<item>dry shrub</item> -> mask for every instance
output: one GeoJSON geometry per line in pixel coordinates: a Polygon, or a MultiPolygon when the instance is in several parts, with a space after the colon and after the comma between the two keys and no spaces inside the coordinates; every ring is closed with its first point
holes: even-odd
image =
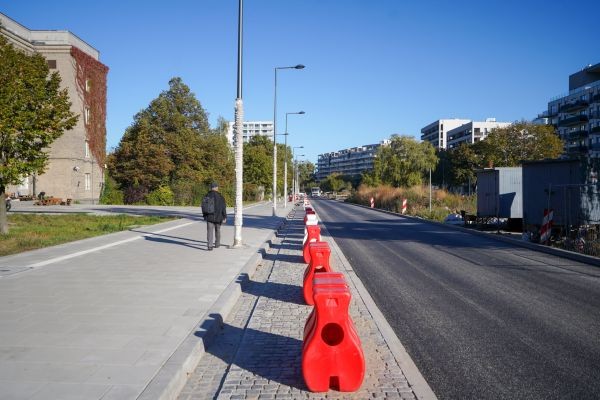
{"type": "Polygon", "coordinates": [[[361,185],[354,194],[346,201],[369,206],[371,197],[375,199],[375,207],[395,212],[401,212],[403,199],[407,199],[407,214],[412,215],[417,215],[426,218],[438,220],[442,220],[447,215],[452,212],[459,212],[463,210],[470,214],[475,213],[475,196],[463,196],[450,193],[442,189],[437,189],[432,192],[432,211],[429,210],[429,186],[416,186],[409,188],[395,188],[390,186],[384,185],[377,187],[370,187],[365,185],[361,185]]]}

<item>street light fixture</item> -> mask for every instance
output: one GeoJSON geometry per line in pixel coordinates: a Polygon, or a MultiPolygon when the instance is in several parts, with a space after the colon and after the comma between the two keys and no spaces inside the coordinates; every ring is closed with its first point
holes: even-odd
{"type": "Polygon", "coordinates": [[[296,167],[296,181],[298,192],[299,194],[300,190],[299,175],[299,164],[298,159],[299,157],[303,157],[306,155],[302,154],[296,156],[296,163],[295,161],[296,167]]]}
{"type": "Polygon", "coordinates": [[[295,146],[297,147],[292,147],[292,151],[293,171],[293,194],[294,198],[295,196],[298,192],[298,187],[296,177],[296,165],[294,153],[295,153],[295,149],[304,149],[304,146],[295,146]]]}
{"type": "Polygon", "coordinates": [[[286,117],[285,134],[284,132],[285,138],[285,143],[284,147],[285,151],[284,160],[284,208],[287,208],[287,194],[288,190],[287,181],[287,138],[289,134],[288,131],[288,115],[292,114],[303,115],[306,113],[304,111],[300,111],[298,112],[290,112],[286,113],[286,117]]]}
{"type": "Polygon", "coordinates": [[[276,137],[277,133],[276,129],[277,113],[277,71],[281,69],[304,69],[305,65],[299,64],[294,66],[280,67],[274,67],[274,106],[273,129],[273,194],[273,216],[276,216],[276,206],[277,184],[277,144],[276,137]]]}

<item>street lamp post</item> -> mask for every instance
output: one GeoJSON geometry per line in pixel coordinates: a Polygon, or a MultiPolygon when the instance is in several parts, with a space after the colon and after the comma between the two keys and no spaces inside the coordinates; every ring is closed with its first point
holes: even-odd
{"type": "Polygon", "coordinates": [[[295,66],[279,67],[274,67],[274,106],[273,129],[273,189],[273,216],[276,216],[276,194],[277,186],[277,143],[276,139],[277,131],[276,133],[277,110],[277,71],[280,69],[304,69],[306,66],[299,64],[295,66]]]}
{"type": "Polygon", "coordinates": [[[237,66],[237,94],[235,104],[235,170],[236,174],[235,179],[235,199],[234,222],[234,240],[233,247],[238,248],[242,246],[242,228],[243,214],[242,216],[243,200],[242,196],[243,190],[243,113],[242,88],[242,66],[243,12],[243,0],[239,0],[238,27],[238,43],[237,66]]]}
{"type": "Polygon", "coordinates": [[[287,183],[287,138],[289,134],[288,131],[288,115],[293,114],[295,114],[302,115],[306,113],[304,111],[301,111],[297,112],[290,112],[286,113],[286,117],[285,134],[284,132],[285,138],[285,143],[284,147],[285,151],[284,162],[284,208],[287,208],[287,194],[288,190],[287,183]]]}
{"type": "Polygon", "coordinates": [[[300,192],[299,173],[299,164],[298,159],[299,157],[303,157],[306,155],[302,154],[296,156],[296,163],[295,161],[296,167],[296,182],[298,193],[300,192]]]}
{"type": "Polygon", "coordinates": [[[305,147],[303,146],[297,146],[292,148],[293,171],[293,193],[294,197],[298,192],[298,189],[296,173],[296,163],[294,153],[295,155],[295,149],[302,149],[305,147]]]}

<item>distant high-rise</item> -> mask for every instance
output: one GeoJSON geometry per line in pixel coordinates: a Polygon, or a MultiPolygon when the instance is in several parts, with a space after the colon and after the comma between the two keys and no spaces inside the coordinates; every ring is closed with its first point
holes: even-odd
{"type": "Polygon", "coordinates": [[[447,134],[447,149],[451,149],[460,145],[461,143],[472,144],[485,139],[492,130],[498,128],[503,128],[508,126],[512,123],[504,122],[498,122],[493,118],[489,118],[484,121],[471,121],[448,131],[447,134]]]}
{"type": "Polygon", "coordinates": [[[74,34],[68,31],[46,30],[31,30],[8,17],[0,13],[0,34],[4,37],[16,48],[28,54],[38,53],[46,58],[51,73],[57,70],[61,78],[61,89],[66,88],[71,102],[71,111],[80,116],[75,128],[65,132],[48,148],[49,160],[46,170],[43,174],[24,177],[20,185],[7,187],[7,192],[24,195],[35,195],[43,191],[47,195],[62,198],[69,198],[82,202],[90,202],[98,200],[104,181],[104,166],[106,135],[105,121],[106,109],[106,77],[109,69],[99,61],[99,52],[74,34]]]}
{"type": "Polygon", "coordinates": [[[384,140],[377,144],[373,144],[355,147],[318,155],[316,177],[318,181],[325,179],[329,174],[338,173],[344,175],[359,175],[362,173],[373,169],[374,162],[377,150],[380,146],[389,144],[390,140],[384,140]]]}
{"type": "Polygon", "coordinates": [[[558,134],[565,141],[565,150],[566,154],[587,155],[594,157],[600,157],[600,63],[593,65],[588,65],[580,71],[569,76],[569,93],[552,99],[548,104],[548,117],[551,123],[556,129],[558,134]]]}
{"type": "Polygon", "coordinates": [[[421,129],[421,140],[430,142],[436,149],[447,149],[447,132],[464,124],[471,122],[471,120],[465,119],[441,119],[433,122],[421,129]]]}
{"type": "MultiPolygon", "coordinates": [[[[243,142],[247,144],[252,136],[261,135],[266,136],[272,140],[273,134],[273,121],[243,121],[243,142]]],[[[234,123],[229,121],[227,132],[227,139],[230,145],[233,145],[233,133],[234,123]]]]}

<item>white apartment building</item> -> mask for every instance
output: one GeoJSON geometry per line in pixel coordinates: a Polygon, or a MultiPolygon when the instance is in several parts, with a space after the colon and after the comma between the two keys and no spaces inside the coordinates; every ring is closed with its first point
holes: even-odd
{"type": "Polygon", "coordinates": [[[390,140],[384,140],[377,144],[373,144],[356,147],[318,155],[316,177],[318,181],[325,179],[329,174],[338,173],[344,175],[359,175],[364,172],[373,169],[377,149],[381,146],[389,145],[390,140]]]}
{"type": "Polygon", "coordinates": [[[471,122],[471,120],[465,119],[440,119],[428,125],[421,129],[421,140],[430,142],[436,149],[447,149],[447,132],[465,124],[471,122]]]}
{"type": "Polygon", "coordinates": [[[43,174],[24,177],[20,185],[7,187],[7,192],[17,195],[36,195],[43,191],[47,195],[86,203],[98,201],[104,182],[104,166],[106,134],[105,122],[106,106],[106,77],[109,69],[99,61],[99,52],[71,32],[62,30],[30,30],[0,12],[0,34],[4,37],[16,48],[29,54],[38,53],[46,58],[50,73],[58,71],[61,78],[61,89],[67,89],[71,105],[71,111],[80,116],[74,128],[63,133],[48,149],[49,159],[46,170],[43,174]],[[90,132],[95,132],[96,150],[90,145],[90,132]],[[86,69],[79,65],[79,60],[85,60],[86,69]],[[94,74],[86,74],[87,68],[95,70],[94,74]]]}
{"type": "Polygon", "coordinates": [[[511,123],[505,122],[496,122],[495,118],[489,118],[483,122],[471,121],[448,131],[447,134],[447,149],[451,149],[456,147],[463,143],[472,144],[485,139],[492,130],[498,128],[503,128],[511,125],[511,123]]]}
{"type": "MultiPolygon", "coordinates": [[[[273,121],[243,121],[243,142],[248,143],[250,139],[254,136],[259,135],[268,136],[272,141],[273,133],[273,121]]],[[[233,139],[234,133],[234,122],[229,122],[227,132],[227,139],[229,143],[232,147],[234,143],[233,139]]]]}

